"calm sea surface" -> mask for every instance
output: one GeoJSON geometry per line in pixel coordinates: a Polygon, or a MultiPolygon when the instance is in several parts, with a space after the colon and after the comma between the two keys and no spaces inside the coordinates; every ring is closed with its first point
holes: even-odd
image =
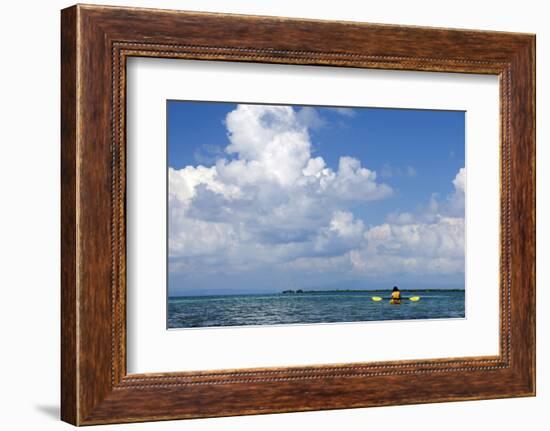
{"type": "Polygon", "coordinates": [[[168,328],[177,328],[294,324],[348,322],[417,319],[450,318],[465,318],[465,291],[457,291],[412,290],[402,292],[402,297],[421,296],[420,302],[402,301],[401,305],[391,305],[387,299],[380,302],[374,302],[371,298],[376,295],[385,298],[390,296],[390,291],[350,292],[324,292],[293,294],[280,294],[221,295],[203,296],[173,297],[168,298],[168,328]]]}

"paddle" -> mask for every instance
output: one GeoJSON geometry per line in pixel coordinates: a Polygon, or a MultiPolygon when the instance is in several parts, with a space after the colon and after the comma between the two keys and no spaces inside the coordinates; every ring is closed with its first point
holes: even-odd
{"type": "MultiPolygon", "coordinates": [[[[418,296],[412,296],[414,297],[406,298],[400,298],[400,300],[408,300],[414,302],[416,302],[420,300],[420,297],[418,296]]],[[[385,298],[374,296],[376,297],[372,297],[372,300],[376,302],[378,302],[383,300],[385,299],[390,300],[393,298],[385,298]]]]}

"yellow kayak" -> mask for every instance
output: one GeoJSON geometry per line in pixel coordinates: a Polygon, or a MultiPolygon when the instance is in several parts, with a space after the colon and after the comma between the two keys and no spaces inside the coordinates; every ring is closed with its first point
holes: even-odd
{"type": "MultiPolygon", "coordinates": [[[[412,296],[414,297],[404,298],[400,298],[399,300],[388,298],[390,304],[397,305],[401,303],[401,301],[407,300],[409,301],[416,302],[420,300],[420,296],[412,296]]],[[[371,299],[375,302],[379,302],[383,300],[384,298],[376,296],[371,299]]]]}

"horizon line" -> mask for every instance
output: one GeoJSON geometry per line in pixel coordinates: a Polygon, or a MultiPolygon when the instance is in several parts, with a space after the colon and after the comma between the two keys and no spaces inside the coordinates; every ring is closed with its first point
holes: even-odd
{"type": "MultiPolygon", "coordinates": [[[[295,294],[318,293],[334,293],[339,292],[343,293],[356,292],[372,292],[391,291],[393,288],[375,288],[371,289],[336,289],[316,290],[294,289],[288,289],[275,291],[255,292],[249,292],[211,293],[187,293],[183,292],[171,295],[167,295],[168,298],[173,298],[195,296],[228,296],[251,295],[269,295],[278,294],[283,295],[293,294],[289,292],[291,291],[295,294]]],[[[408,288],[400,289],[401,292],[416,291],[414,292],[425,291],[465,291],[465,288],[430,288],[412,289],[408,288]]]]}

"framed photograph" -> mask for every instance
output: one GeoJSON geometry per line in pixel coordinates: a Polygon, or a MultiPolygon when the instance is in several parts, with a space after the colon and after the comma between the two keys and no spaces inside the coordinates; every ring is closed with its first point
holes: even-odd
{"type": "Polygon", "coordinates": [[[79,5],[62,10],[62,347],[62,420],[83,425],[528,396],[535,395],[535,35],[523,34],[79,5]]]}

